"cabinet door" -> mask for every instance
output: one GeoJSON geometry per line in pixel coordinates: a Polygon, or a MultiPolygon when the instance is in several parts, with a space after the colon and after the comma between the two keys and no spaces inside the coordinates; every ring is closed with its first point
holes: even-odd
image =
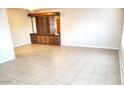
{"type": "Polygon", "coordinates": [[[45,35],[41,35],[41,43],[44,44],[46,43],[46,40],[45,35]]]}
{"type": "Polygon", "coordinates": [[[46,34],[46,44],[50,44],[50,36],[47,36],[46,34]]]}
{"type": "Polygon", "coordinates": [[[36,44],[37,43],[36,36],[32,34],[30,36],[32,44],[36,44]]]}
{"type": "Polygon", "coordinates": [[[59,44],[60,40],[59,42],[59,36],[50,36],[50,44],[55,45],[59,45],[60,43],[59,44]]]}
{"type": "Polygon", "coordinates": [[[41,36],[39,35],[37,35],[37,44],[41,44],[42,43],[41,36]]]}
{"type": "Polygon", "coordinates": [[[44,28],[43,22],[43,18],[41,17],[36,17],[36,25],[37,33],[44,33],[44,29],[43,26],[44,28]]]}
{"type": "Polygon", "coordinates": [[[49,17],[45,16],[43,17],[36,17],[36,25],[37,33],[50,33],[50,22],[49,17]]]}

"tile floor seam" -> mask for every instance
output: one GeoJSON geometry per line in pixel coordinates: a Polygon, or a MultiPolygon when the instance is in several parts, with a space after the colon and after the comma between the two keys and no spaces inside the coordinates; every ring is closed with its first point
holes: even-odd
{"type": "MultiPolygon", "coordinates": [[[[17,81],[21,82],[25,84],[25,82],[20,80],[18,80],[12,77],[6,76],[5,77],[16,80],[17,81]]],[[[4,75],[3,74],[3,76],[4,76],[4,75]]]]}
{"type": "MultiPolygon", "coordinates": [[[[6,77],[12,78],[18,81],[24,82],[26,81],[20,80],[19,80],[13,77],[8,76],[6,77]]],[[[32,74],[30,74],[34,77],[40,78],[40,76],[36,76],[32,74]]],[[[24,72],[23,72],[19,71],[23,74],[27,74],[24,72]]],[[[36,82],[37,84],[40,80],[36,82]]],[[[41,80],[44,78],[43,76],[41,80]]],[[[31,73],[26,73],[29,74],[31,73]]],[[[27,83],[29,83],[28,81],[27,83]]]]}
{"type": "MultiPolygon", "coordinates": [[[[58,81],[64,73],[65,72],[66,72],[72,67],[69,68],[65,71],[63,73],[56,81],[58,81]]],[[[73,62],[72,66],[74,64],[73,62]]]]}
{"type": "MultiPolygon", "coordinates": [[[[77,74],[75,75],[75,78],[71,81],[71,84],[80,72],[81,71],[82,67],[84,67],[86,64],[83,65],[83,66],[81,67],[77,74]]],[[[87,63],[88,64],[88,63],[87,63]]]]}
{"type": "Polygon", "coordinates": [[[98,61],[95,63],[95,66],[91,74],[89,80],[88,78],[87,86],[88,84],[89,83],[92,76],[98,64],[96,63],[100,61],[96,60],[98,61]]]}
{"type": "MultiPolygon", "coordinates": [[[[35,45],[30,45],[22,47],[16,48],[16,52],[17,58],[10,62],[15,62],[11,64],[5,63],[7,64],[0,65],[0,67],[3,67],[3,69],[0,69],[0,73],[3,75],[5,75],[6,81],[7,79],[14,80],[11,82],[6,84],[17,84],[21,83],[28,84],[35,84],[35,85],[41,82],[48,84],[58,84],[70,85],[71,84],[74,82],[74,84],[78,83],[81,84],[81,82],[92,84],[101,84],[103,83],[98,83],[101,81],[105,82],[103,84],[105,84],[106,80],[108,82],[106,84],[110,83],[111,84],[119,84],[120,80],[119,79],[119,67],[117,63],[118,59],[118,56],[117,51],[112,50],[89,48],[75,47],[67,46],[69,47],[63,46],[57,46],[41,45],[33,44],[35,45]],[[111,73],[111,71],[108,72],[108,70],[110,67],[115,69],[116,73],[111,73]],[[52,80],[47,79],[47,76],[49,73],[50,77],[52,80]],[[17,67],[13,70],[11,70],[9,68],[12,67],[17,67]],[[9,69],[11,73],[7,72],[6,69],[8,66],[8,71],[9,69]],[[56,73],[50,76],[50,73],[54,73],[55,70],[56,73]],[[22,74],[20,73],[25,73],[24,75],[20,76],[22,74]],[[108,58],[109,56],[109,61],[105,58],[108,58]],[[99,62],[98,63],[98,59],[100,58],[99,62]],[[57,76],[57,72],[59,75],[60,76],[57,76]],[[81,77],[83,78],[79,78],[78,78],[78,76],[81,77]],[[32,78],[28,80],[31,76],[32,78]],[[29,71],[31,69],[33,70],[31,71],[29,71]],[[28,49],[27,50],[27,51],[24,50],[28,49]],[[24,68],[21,67],[25,66],[24,67],[24,68]],[[24,78],[24,79],[22,78],[23,76],[24,78]],[[45,81],[42,80],[45,79],[45,81]],[[113,62],[108,62],[111,61],[113,62]],[[84,62],[86,63],[81,63],[84,62]],[[37,69],[35,70],[32,69],[37,69]],[[41,77],[40,75],[41,73],[41,77]],[[107,75],[107,79],[106,78],[107,75]],[[86,81],[85,79],[86,77],[86,81]]],[[[4,76],[2,76],[1,77],[1,81],[4,77],[4,76]]],[[[114,71],[112,68],[112,72],[114,71]]]]}
{"type": "Polygon", "coordinates": [[[108,68],[109,64],[109,60],[107,63],[107,64],[105,76],[104,85],[106,80],[108,68]]]}

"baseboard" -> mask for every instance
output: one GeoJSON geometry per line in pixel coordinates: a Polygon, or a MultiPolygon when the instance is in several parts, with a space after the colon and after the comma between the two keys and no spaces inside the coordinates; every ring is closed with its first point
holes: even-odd
{"type": "Polygon", "coordinates": [[[15,59],[17,57],[12,57],[14,58],[9,58],[6,60],[2,60],[0,63],[1,64],[6,63],[10,61],[15,59]]]}
{"type": "Polygon", "coordinates": [[[124,80],[123,73],[123,69],[122,62],[122,58],[120,50],[119,51],[119,59],[120,71],[121,80],[121,84],[124,85],[124,81],[123,78],[124,80]]]}
{"type": "Polygon", "coordinates": [[[106,47],[100,46],[88,45],[77,44],[71,43],[61,43],[61,45],[66,46],[73,46],[82,47],[91,48],[95,48],[106,49],[110,49],[119,50],[119,48],[111,47],[106,47]]]}
{"type": "Polygon", "coordinates": [[[31,44],[32,43],[24,43],[26,44],[22,44],[14,46],[14,48],[23,46],[31,44]]]}

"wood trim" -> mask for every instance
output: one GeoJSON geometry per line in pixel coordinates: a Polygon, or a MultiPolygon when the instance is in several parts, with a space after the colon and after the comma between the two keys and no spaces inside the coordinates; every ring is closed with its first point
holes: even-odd
{"type": "Polygon", "coordinates": [[[45,33],[32,33],[29,35],[43,35],[54,36],[59,36],[61,34],[55,35],[56,34],[51,34],[47,33],[49,34],[45,33]]]}
{"type": "Polygon", "coordinates": [[[56,16],[57,28],[56,29],[58,34],[60,34],[60,16],[56,16]]]}
{"type": "Polygon", "coordinates": [[[55,16],[60,15],[60,12],[47,12],[45,13],[29,13],[28,16],[30,17],[34,17],[47,16],[52,16],[55,15],[53,16],[57,15],[55,16]]]}

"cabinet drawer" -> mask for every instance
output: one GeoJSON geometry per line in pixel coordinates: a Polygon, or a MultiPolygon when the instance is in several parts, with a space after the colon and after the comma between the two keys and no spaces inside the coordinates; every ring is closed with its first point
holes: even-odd
{"type": "Polygon", "coordinates": [[[50,44],[55,45],[59,45],[59,36],[50,36],[50,44]]]}

